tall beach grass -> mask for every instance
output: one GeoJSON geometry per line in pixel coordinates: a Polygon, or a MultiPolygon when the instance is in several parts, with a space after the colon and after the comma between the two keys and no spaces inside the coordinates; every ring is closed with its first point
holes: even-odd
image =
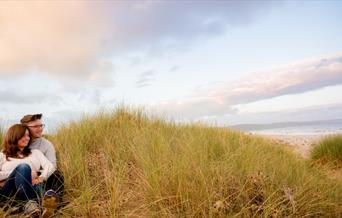
{"type": "Polygon", "coordinates": [[[182,125],[146,116],[143,112],[120,108],[111,113],[100,113],[94,116],[85,117],[80,121],[61,127],[52,139],[57,147],[61,167],[65,174],[67,191],[66,199],[71,203],[60,211],[64,216],[107,217],[223,217],[229,216],[242,217],[293,217],[316,216],[339,217],[342,212],[342,189],[340,184],[327,178],[316,169],[286,150],[265,139],[225,129],[192,124],[182,125]]]}
{"type": "Polygon", "coordinates": [[[79,121],[62,126],[50,138],[55,145],[58,153],[59,165],[65,176],[66,193],[64,199],[69,204],[58,211],[62,217],[342,217],[342,187],[340,182],[328,178],[316,168],[285,149],[264,138],[248,135],[227,129],[195,124],[180,124],[149,116],[140,111],[121,107],[112,112],[99,113],[93,116],[85,116],[79,121]]]}
{"type": "Polygon", "coordinates": [[[311,153],[311,156],[313,160],[317,160],[321,162],[330,163],[336,165],[342,166],[342,135],[332,135],[334,136],[329,136],[323,139],[316,145],[314,147],[311,153]]]}

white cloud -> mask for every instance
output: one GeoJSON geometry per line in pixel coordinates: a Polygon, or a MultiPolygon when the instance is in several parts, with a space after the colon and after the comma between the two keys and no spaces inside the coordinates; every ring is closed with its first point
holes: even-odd
{"type": "Polygon", "coordinates": [[[93,105],[100,106],[101,104],[101,91],[98,89],[93,89],[91,90],[84,90],[79,96],[78,101],[81,102],[85,102],[90,104],[88,105],[93,105]]]}
{"type": "Polygon", "coordinates": [[[251,124],[254,123],[262,124],[278,122],[294,122],[292,121],[300,122],[304,121],[325,120],[342,119],[342,104],[330,104],[328,105],[320,105],[316,106],[304,107],[299,109],[291,110],[292,109],[270,112],[248,113],[243,113],[232,116],[222,116],[215,120],[220,123],[218,124],[225,125],[229,125],[245,123],[251,124]]]}
{"type": "Polygon", "coordinates": [[[132,1],[126,2],[114,1],[37,1],[23,2],[10,1],[1,3],[0,10],[1,17],[0,52],[0,75],[18,74],[30,72],[36,72],[46,74],[53,78],[64,78],[87,81],[95,81],[100,84],[111,85],[113,69],[109,63],[104,64],[108,59],[123,55],[129,51],[145,49],[151,53],[164,53],[160,50],[183,49],[200,37],[219,34],[236,25],[245,25],[255,20],[261,13],[268,9],[273,3],[268,1],[256,2],[222,1],[209,2],[203,1],[132,1]]]}
{"type": "Polygon", "coordinates": [[[145,87],[146,86],[150,86],[155,79],[154,77],[156,73],[156,72],[152,70],[148,70],[150,71],[147,71],[138,75],[138,79],[136,83],[136,87],[139,88],[145,87]]]}
{"type": "Polygon", "coordinates": [[[276,68],[263,72],[254,72],[238,81],[223,83],[222,85],[209,89],[198,90],[188,97],[180,101],[176,100],[170,101],[160,105],[159,110],[165,111],[191,119],[194,119],[206,116],[218,115],[219,116],[236,112],[231,106],[239,104],[247,103],[289,94],[296,94],[319,89],[324,87],[342,84],[342,54],[338,54],[327,57],[306,60],[285,66],[276,68]]]}
{"type": "Polygon", "coordinates": [[[169,70],[171,72],[176,72],[177,71],[182,67],[176,65],[172,66],[169,70]]]}
{"type": "Polygon", "coordinates": [[[28,94],[18,93],[6,91],[0,91],[0,103],[3,104],[13,104],[17,105],[30,104],[48,103],[52,103],[57,104],[62,102],[62,98],[56,95],[52,94],[48,94],[40,92],[41,93],[32,93],[28,94]]]}
{"type": "MultiPolygon", "coordinates": [[[[73,79],[86,80],[92,80],[95,72],[103,59],[104,52],[103,45],[101,43],[110,32],[107,25],[103,25],[106,17],[100,16],[101,10],[97,10],[95,6],[91,11],[91,5],[85,5],[81,2],[2,2],[0,9],[1,19],[0,52],[0,74],[18,74],[30,72],[37,72],[45,74],[55,78],[61,78],[65,77],[73,79]],[[90,11],[93,16],[89,16],[90,11]]],[[[101,75],[107,78],[106,72],[101,72],[101,75]]]]}

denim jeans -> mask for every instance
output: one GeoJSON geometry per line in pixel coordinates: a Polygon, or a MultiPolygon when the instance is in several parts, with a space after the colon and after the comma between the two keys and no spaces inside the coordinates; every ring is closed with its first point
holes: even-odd
{"type": "Polygon", "coordinates": [[[15,196],[15,199],[18,200],[25,201],[30,200],[34,200],[39,201],[41,194],[41,185],[32,185],[32,171],[29,165],[27,164],[19,164],[13,171],[5,182],[4,186],[0,189],[0,193],[1,197],[11,197],[15,196]]]}
{"type": "Polygon", "coordinates": [[[42,188],[46,190],[45,191],[52,189],[53,190],[56,192],[59,198],[59,200],[63,200],[62,199],[64,192],[64,177],[62,173],[58,168],[47,180],[42,186],[44,187],[42,188]]]}

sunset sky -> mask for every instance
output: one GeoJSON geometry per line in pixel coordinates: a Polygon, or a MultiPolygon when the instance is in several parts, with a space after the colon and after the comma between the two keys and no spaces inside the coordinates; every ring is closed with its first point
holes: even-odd
{"type": "Polygon", "coordinates": [[[119,104],[143,107],[148,111],[182,121],[202,121],[223,125],[333,119],[342,119],[342,1],[323,0],[309,1],[140,1],[0,1],[0,123],[11,124],[19,120],[24,114],[42,113],[50,126],[102,110],[114,108],[119,104]]]}

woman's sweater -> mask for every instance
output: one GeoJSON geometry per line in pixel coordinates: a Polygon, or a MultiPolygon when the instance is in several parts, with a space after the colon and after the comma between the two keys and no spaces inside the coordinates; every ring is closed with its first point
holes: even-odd
{"type": "Polygon", "coordinates": [[[45,181],[55,170],[55,168],[51,162],[45,157],[41,151],[34,149],[33,149],[28,157],[20,158],[13,158],[9,157],[7,161],[5,154],[2,152],[0,152],[0,181],[7,179],[13,170],[20,164],[24,163],[28,164],[31,168],[32,171],[40,171],[41,173],[40,177],[45,181]],[[42,168],[44,170],[39,170],[42,168]]]}

